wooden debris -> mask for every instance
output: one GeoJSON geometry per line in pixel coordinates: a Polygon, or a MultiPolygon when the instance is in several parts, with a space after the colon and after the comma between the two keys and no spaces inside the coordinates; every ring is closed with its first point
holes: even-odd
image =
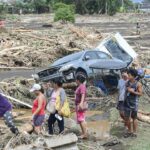
{"type": "Polygon", "coordinates": [[[13,101],[25,106],[30,107],[28,108],[32,108],[32,106],[26,103],[12,97],[4,94],[2,93],[0,94],[7,98],[12,100],[13,101]]]}

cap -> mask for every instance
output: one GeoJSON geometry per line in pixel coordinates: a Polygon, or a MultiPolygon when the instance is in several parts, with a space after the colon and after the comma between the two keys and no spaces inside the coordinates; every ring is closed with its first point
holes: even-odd
{"type": "Polygon", "coordinates": [[[37,84],[34,84],[32,88],[31,87],[30,92],[32,92],[36,91],[41,90],[41,85],[37,84]]]}

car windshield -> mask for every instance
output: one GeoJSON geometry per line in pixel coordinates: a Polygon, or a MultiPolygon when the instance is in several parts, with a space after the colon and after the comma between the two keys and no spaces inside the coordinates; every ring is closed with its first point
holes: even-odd
{"type": "Polygon", "coordinates": [[[71,61],[77,60],[80,59],[83,53],[83,50],[82,52],[74,53],[65,57],[61,58],[54,62],[51,66],[56,66],[67,63],[71,61]]]}
{"type": "Polygon", "coordinates": [[[132,58],[119,46],[119,44],[111,39],[110,41],[109,39],[109,41],[105,43],[105,46],[107,49],[112,55],[114,57],[124,61],[128,63],[130,63],[132,58]]]}

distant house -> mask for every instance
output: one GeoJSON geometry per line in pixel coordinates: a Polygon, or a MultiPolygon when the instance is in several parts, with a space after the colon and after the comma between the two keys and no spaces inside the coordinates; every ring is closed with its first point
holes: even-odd
{"type": "Polygon", "coordinates": [[[144,12],[150,12],[150,2],[142,2],[140,5],[139,9],[144,12]]]}

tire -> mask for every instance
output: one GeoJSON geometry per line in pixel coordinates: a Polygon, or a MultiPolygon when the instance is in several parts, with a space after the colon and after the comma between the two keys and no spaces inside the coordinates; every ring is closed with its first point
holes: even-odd
{"type": "Polygon", "coordinates": [[[84,71],[77,71],[75,75],[75,79],[78,75],[81,75],[85,77],[87,80],[87,76],[88,77],[86,72],[84,71]]]}

